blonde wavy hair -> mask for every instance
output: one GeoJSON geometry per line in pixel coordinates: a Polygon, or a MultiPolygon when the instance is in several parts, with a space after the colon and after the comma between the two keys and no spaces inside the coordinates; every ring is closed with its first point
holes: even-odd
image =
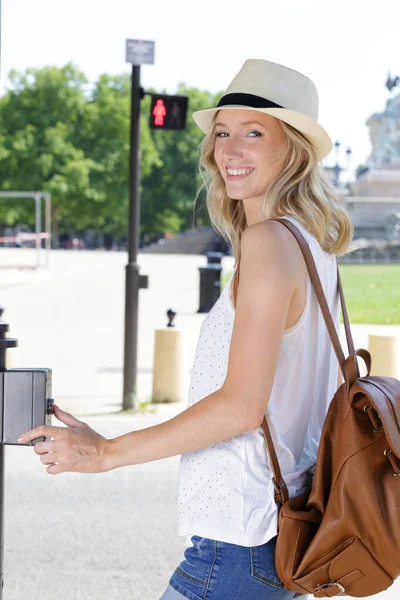
{"type": "MultiPolygon", "coordinates": [[[[333,187],[322,171],[314,147],[306,137],[287,123],[278,120],[286,135],[286,143],[281,155],[276,160],[282,160],[283,167],[280,173],[270,184],[266,191],[262,207],[262,212],[266,220],[273,216],[277,218],[287,215],[293,215],[310,233],[315,236],[323,250],[329,253],[339,255],[345,254],[351,242],[354,231],[351,219],[345,208],[340,204],[333,187]]],[[[196,196],[196,200],[201,192],[205,190],[207,210],[213,227],[232,248],[235,259],[235,272],[233,282],[233,296],[236,301],[239,272],[236,266],[240,264],[240,243],[242,234],[247,225],[243,202],[229,198],[226,192],[225,184],[214,158],[215,135],[214,128],[217,111],[210,132],[206,134],[200,146],[200,157],[199,170],[203,183],[196,196]]]]}

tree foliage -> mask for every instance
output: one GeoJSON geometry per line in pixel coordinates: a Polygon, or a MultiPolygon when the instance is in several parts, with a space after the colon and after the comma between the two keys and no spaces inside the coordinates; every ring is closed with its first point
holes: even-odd
{"type": "MultiPolygon", "coordinates": [[[[11,87],[0,100],[0,190],[5,191],[45,191],[51,193],[53,227],[58,231],[80,231],[87,228],[96,229],[119,236],[127,232],[129,195],[130,75],[101,75],[94,85],[89,85],[86,76],[70,63],[62,68],[50,67],[9,73],[11,87]]],[[[216,98],[213,94],[186,87],[182,82],[177,89],[178,94],[189,96],[189,107],[186,131],[156,131],[149,128],[150,97],[146,95],[141,104],[140,143],[141,165],[141,233],[166,232],[175,233],[193,225],[193,202],[200,184],[198,169],[198,148],[203,135],[191,118],[191,112],[213,105],[216,98]]],[[[33,226],[34,212],[29,201],[20,202],[0,200],[0,223],[7,224],[26,223],[33,226]]],[[[194,219],[195,223],[208,222],[205,210],[194,219]]]]}

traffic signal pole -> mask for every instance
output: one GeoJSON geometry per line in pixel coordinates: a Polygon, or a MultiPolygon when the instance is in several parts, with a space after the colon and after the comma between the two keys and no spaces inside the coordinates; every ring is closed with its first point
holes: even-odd
{"type": "Polygon", "coordinates": [[[125,305],[124,371],[123,384],[123,410],[134,409],[136,396],[137,365],[138,311],[139,291],[140,287],[147,287],[147,285],[139,285],[144,282],[139,274],[139,266],[137,262],[137,253],[139,237],[140,211],[140,199],[139,195],[140,173],[140,102],[143,95],[143,91],[140,86],[140,65],[132,65],[131,88],[131,119],[130,142],[129,177],[129,214],[128,237],[128,263],[126,267],[125,305]]]}
{"type": "Polygon", "coordinates": [[[148,275],[140,275],[137,260],[137,254],[139,245],[140,209],[139,187],[140,183],[140,103],[145,94],[152,96],[149,124],[150,128],[175,129],[185,129],[188,97],[180,96],[155,95],[144,91],[140,85],[140,64],[154,64],[154,41],[136,40],[127,39],[126,44],[126,61],[132,65],[131,92],[131,119],[129,173],[129,214],[128,237],[128,263],[126,267],[124,355],[123,396],[123,410],[134,409],[137,391],[137,360],[139,288],[148,288],[148,275]],[[154,110],[156,103],[158,108],[154,110]]]}

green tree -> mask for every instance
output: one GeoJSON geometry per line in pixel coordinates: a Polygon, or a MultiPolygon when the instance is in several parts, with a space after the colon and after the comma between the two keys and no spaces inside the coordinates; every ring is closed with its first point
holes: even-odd
{"type": "MultiPolygon", "coordinates": [[[[75,133],[80,130],[86,118],[87,99],[85,91],[87,82],[86,76],[69,63],[64,68],[48,67],[41,69],[29,69],[24,73],[10,72],[11,89],[0,100],[0,182],[3,191],[49,191],[52,195],[52,212],[53,226],[57,232],[61,225],[68,226],[79,217],[87,222],[88,212],[85,202],[91,202],[101,199],[102,193],[91,185],[91,175],[102,167],[86,156],[83,150],[74,144],[75,133]]],[[[20,211],[14,201],[11,212],[7,210],[7,203],[3,204],[2,216],[6,222],[20,220],[33,225],[33,210],[28,210],[27,203],[20,205],[20,211]]]]}
{"type": "MultiPolygon", "coordinates": [[[[102,228],[103,232],[119,235],[126,233],[128,223],[130,128],[130,102],[131,86],[129,74],[113,76],[102,75],[96,84],[88,108],[87,117],[76,144],[84,150],[86,156],[91,158],[96,164],[101,165],[101,169],[93,174],[93,183],[97,189],[102,189],[102,197],[97,216],[96,225],[102,228]]],[[[141,122],[141,138],[140,142],[141,154],[141,171],[144,176],[149,176],[153,168],[161,164],[157,150],[151,137],[146,119],[142,111],[141,122]]]]}
{"type": "MultiPolygon", "coordinates": [[[[85,75],[69,63],[64,68],[50,67],[10,73],[11,87],[0,100],[0,188],[4,191],[47,191],[51,193],[53,226],[54,232],[92,228],[119,236],[127,232],[129,194],[128,190],[129,168],[130,99],[131,85],[129,75],[101,75],[95,85],[89,85],[85,75]]],[[[199,148],[203,135],[191,118],[191,112],[213,105],[219,96],[180,84],[176,93],[189,96],[187,128],[183,131],[156,131],[149,128],[150,97],[146,95],[141,104],[141,233],[167,232],[176,233],[197,224],[208,223],[208,216],[199,198],[195,216],[193,212],[193,203],[201,182],[198,170],[199,148]]],[[[23,223],[34,225],[34,214],[31,200],[23,203],[0,201],[0,222],[8,224],[23,223]]]]}
{"type": "MultiPolygon", "coordinates": [[[[52,196],[52,218],[54,231],[79,230],[89,227],[120,235],[127,231],[128,211],[129,141],[130,121],[130,81],[128,75],[112,76],[102,75],[90,91],[85,75],[69,64],[62,68],[29,69],[24,73],[10,72],[11,88],[0,100],[0,179],[2,191],[49,191],[52,196]]],[[[25,223],[33,226],[34,218],[32,203],[1,202],[0,221],[6,224],[25,223]]],[[[152,166],[159,164],[158,154],[144,118],[141,140],[142,170],[145,175],[151,172],[152,166]]]]}

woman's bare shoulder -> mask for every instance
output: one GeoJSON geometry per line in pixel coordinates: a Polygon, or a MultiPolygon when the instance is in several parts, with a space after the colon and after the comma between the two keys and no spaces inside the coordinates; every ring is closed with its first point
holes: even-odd
{"type": "Polygon", "coordinates": [[[251,259],[259,261],[263,264],[274,262],[275,268],[287,270],[290,273],[301,271],[304,264],[304,259],[300,248],[297,241],[289,230],[277,221],[270,219],[252,224],[245,229],[242,235],[241,244],[241,253],[243,258],[245,254],[251,259]]]}

